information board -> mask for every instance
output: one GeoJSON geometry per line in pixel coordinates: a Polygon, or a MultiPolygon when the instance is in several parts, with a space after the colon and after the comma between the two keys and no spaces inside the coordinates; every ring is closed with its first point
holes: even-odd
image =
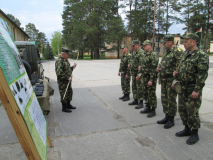
{"type": "Polygon", "coordinates": [[[2,19],[0,17],[0,67],[3,72],[4,76],[17,105],[29,131],[39,155],[42,160],[47,160],[47,124],[35,94],[32,87],[31,83],[24,67],[18,51],[16,47],[7,23],[2,19]]]}

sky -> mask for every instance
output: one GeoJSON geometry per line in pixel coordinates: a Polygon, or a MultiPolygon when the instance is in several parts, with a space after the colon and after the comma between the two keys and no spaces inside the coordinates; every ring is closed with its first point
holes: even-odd
{"type": "MultiPolygon", "coordinates": [[[[52,37],[52,34],[56,31],[62,31],[63,28],[62,23],[63,4],[63,0],[0,0],[0,9],[6,14],[11,14],[15,17],[20,20],[21,24],[21,27],[25,27],[28,23],[33,23],[39,31],[40,32],[44,32],[49,42],[52,37]]],[[[178,33],[182,34],[185,32],[181,29],[185,26],[182,24],[176,24],[171,27],[170,26],[169,33],[174,34],[178,33]]],[[[125,21],[125,14],[120,11],[121,16],[125,21]]]]}

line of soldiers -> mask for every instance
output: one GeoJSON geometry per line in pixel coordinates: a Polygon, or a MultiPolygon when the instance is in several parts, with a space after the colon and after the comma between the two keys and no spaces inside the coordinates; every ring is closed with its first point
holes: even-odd
{"type": "Polygon", "coordinates": [[[141,49],[138,41],[134,41],[131,45],[133,50],[133,54],[126,53],[128,49],[127,45],[122,45],[121,47],[123,54],[121,61],[118,75],[121,76],[121,84],[124,95],[118,99],[125,101],[129,100],[130,88],[130,77],[132,77],[132,85],[133,101],[128,105],[136,105],[134,109],[139,109],[143,108],[143,102],[144,100],[146,105],[144,109],[140,111],[141,115],[146,113],[148,118],[156,116],[157,101],[156,90],[157,78],[160,85],[161,83],[161,100],[165,117],[157,122],[157,124],[164,124],[164,129],[169,129],[175,125],[174,120],[177,110],[177,94],[178,96],[178,110],[185,129],[175,134],[177,137],[190,136],[187,140],[186,143],[190,145],[194,144],[199,141],[198,130],[200,128],[199,109],[201,105],[202,97],[202,90],[205,84],[205,80],[208,78],[209,60],[207,55],[202,51],[198,49],[197,44],[199,41],[199,37],[193,33],[189,33],[182,37],[184,41],[185,52],[174,44],[174,35],[165,35],[161,42],[166,49],[158,66],[159,59],[158,55],[152,49],[152,42],[149,40],[144,41],[143,46],[144,51],[141,49]]]}

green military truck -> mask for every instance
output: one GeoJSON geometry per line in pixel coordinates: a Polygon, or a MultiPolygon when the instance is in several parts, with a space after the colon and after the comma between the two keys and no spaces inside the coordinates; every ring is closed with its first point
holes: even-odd
{"type": "Polygon", "coordinates": [[[27,61],[30,65],[32,74],[34,75],[28,78],[36,79],[43,79],[44,77],[44,73],[43,64],[42,66],[41,61],[39,51],[37,47],[32,42],[26,41],[15,41],[15,43],[18,49],[22,60],[23,60],[27,61]]]}
{"type": "Polygon", "coordinates": [[[22,60],[30,80],[37,97],[39,103],[42,110],[43,110],[43,114],[47,115],[50,111],[50,104],[49,102],[50,96],[54,94],[54,91],[50,85],[49,80],[49,78],[45,77],[44,76],[44,71],[43,66],[41,63],[41,61],[39,51],[35,44],[31,43],[33,42],[25,41],[15,41],[15,43],[20,54],[20,56],[22,60]]]}

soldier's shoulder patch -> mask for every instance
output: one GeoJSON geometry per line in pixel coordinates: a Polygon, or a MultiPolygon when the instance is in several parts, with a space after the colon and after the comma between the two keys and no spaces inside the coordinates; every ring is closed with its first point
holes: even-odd
{"type": "Polygon", "coordinates": [[[157,63],[152,63],[152,66],[157,66],[157,63]]]}
{"type": "Polygon", "coordinates": [[[207,65],[203,64],[201,64],[200,66],[199,64],[199,69],[202,70],[206,70],[207,69],[207,65]]]}

